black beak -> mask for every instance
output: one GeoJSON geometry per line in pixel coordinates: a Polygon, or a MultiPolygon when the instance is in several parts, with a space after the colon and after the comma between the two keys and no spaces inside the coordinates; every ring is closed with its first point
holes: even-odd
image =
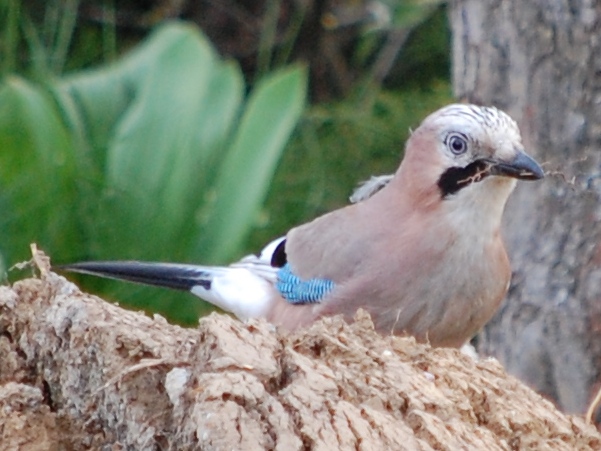
{"type": "Polygon", "coordinates": [[[491,165],[489,169],[490,175],[504,176],[524,180],[537,180],[544,177],[544,172],[538,163],[528,155],[522,151],[518,151],[517,155],[511,161],[489,160],[485,160],[491,165]]]}

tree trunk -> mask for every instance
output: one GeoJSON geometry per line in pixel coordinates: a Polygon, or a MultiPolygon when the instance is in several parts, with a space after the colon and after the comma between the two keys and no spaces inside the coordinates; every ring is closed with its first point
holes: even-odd
{"type": "Polygon", "coordinates": [[[487,1],[477,0],[457,0],[452,2],[450,14],[453,32],[453,79],[456,95],[469,101],[496,105],[510,113],[520,124],[526,149],[543,163],[547,176],[543,183],[521,184],[507,207],[505,232],[514,271],[508,299],[481,336],[479,344],[481,352],[496,356],[509,371],[556,401],[561,408],[571,412],[583,412],[600,381],[601,335],[601,207],[600,199],[601,175],[599,146],[601,141],[601,2],[586,0],[487,1]]]}

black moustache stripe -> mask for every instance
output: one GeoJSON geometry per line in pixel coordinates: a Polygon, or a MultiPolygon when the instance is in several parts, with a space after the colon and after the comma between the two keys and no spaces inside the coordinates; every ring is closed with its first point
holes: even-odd
{"type": "Polygon", "coordinates": [[[489,175],[490,175],[490,163],[480,160],[476,160],[463,168],[457,167],[453,167],[446,170],[440,177],[438,181],[438,186],[441,192],[442,197],[445,198],[454,194],[473,183],[479,182],[489,175]]]}

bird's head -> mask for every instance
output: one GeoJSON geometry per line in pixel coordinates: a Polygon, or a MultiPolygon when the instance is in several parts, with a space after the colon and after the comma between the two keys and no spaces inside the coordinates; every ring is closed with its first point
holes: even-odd
{"type": "Polygon", "coordinates": [[[404,161],[399,171],[402,176],[409,179],[411,185],[423,191],[436,191],[439,198],[448,199],[459,196],[464,190],[470,192],[474,190],[489,195],[498,194],[504,202],[515,185],[515,180],[536,180],[544,177],[544,172],[536,161],[524,152],[519,129],[515,121],[503,112],[493,107],[482,107],[473,105],[453,104],[436,111],[426,118],[412,134],[407,144],[404,161]]]}

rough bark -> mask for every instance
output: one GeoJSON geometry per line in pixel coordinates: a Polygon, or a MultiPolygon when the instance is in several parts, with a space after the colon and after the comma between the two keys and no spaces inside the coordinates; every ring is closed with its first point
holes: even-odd
{"type": "Polygon", "coordinates": [[[507,301],[481,337],[480,348],[483,353],[496,356],[508,370],[554,400],[564,409],[571,412],[583,412],[601,380],[601,247],[600,204],[601,172],[599,146],[601,142],[601,38],[601,2],[588,0],[485,1],[477,0],[454,0],[451,9],[454,56],[453,80],[457,97],[472,101],[499,106],[510,113],[520,124],[527,149],[543,163],[548,175],[543,183],[521,185],[506,209],[506,234],[514,270],[513,281],[507,301]]]}
{"type": "Polygon", "coordinates": [[[601,449],[601,435],[580,418],[567,416],[508,374],[493,360],[477,362],[453,349],[432,349],[409,338],[383,337],[375,333],[368,317],[360,314],[352,326],[335,317],[321,322],[304,332],[285,336],[263,321],[243,323],[224,315],[212,315],[201,320],[198,329],[185,329],[168,324],[161,318],[130,312],[79,291],[76,286],[50,271],[38,254],[42,277],[24,280],[11,287],[0,287],[0,441],[3,449],[35,450],[70,449],[292,449],[408,449],[412,450],[499,449],[601,449]]]}

